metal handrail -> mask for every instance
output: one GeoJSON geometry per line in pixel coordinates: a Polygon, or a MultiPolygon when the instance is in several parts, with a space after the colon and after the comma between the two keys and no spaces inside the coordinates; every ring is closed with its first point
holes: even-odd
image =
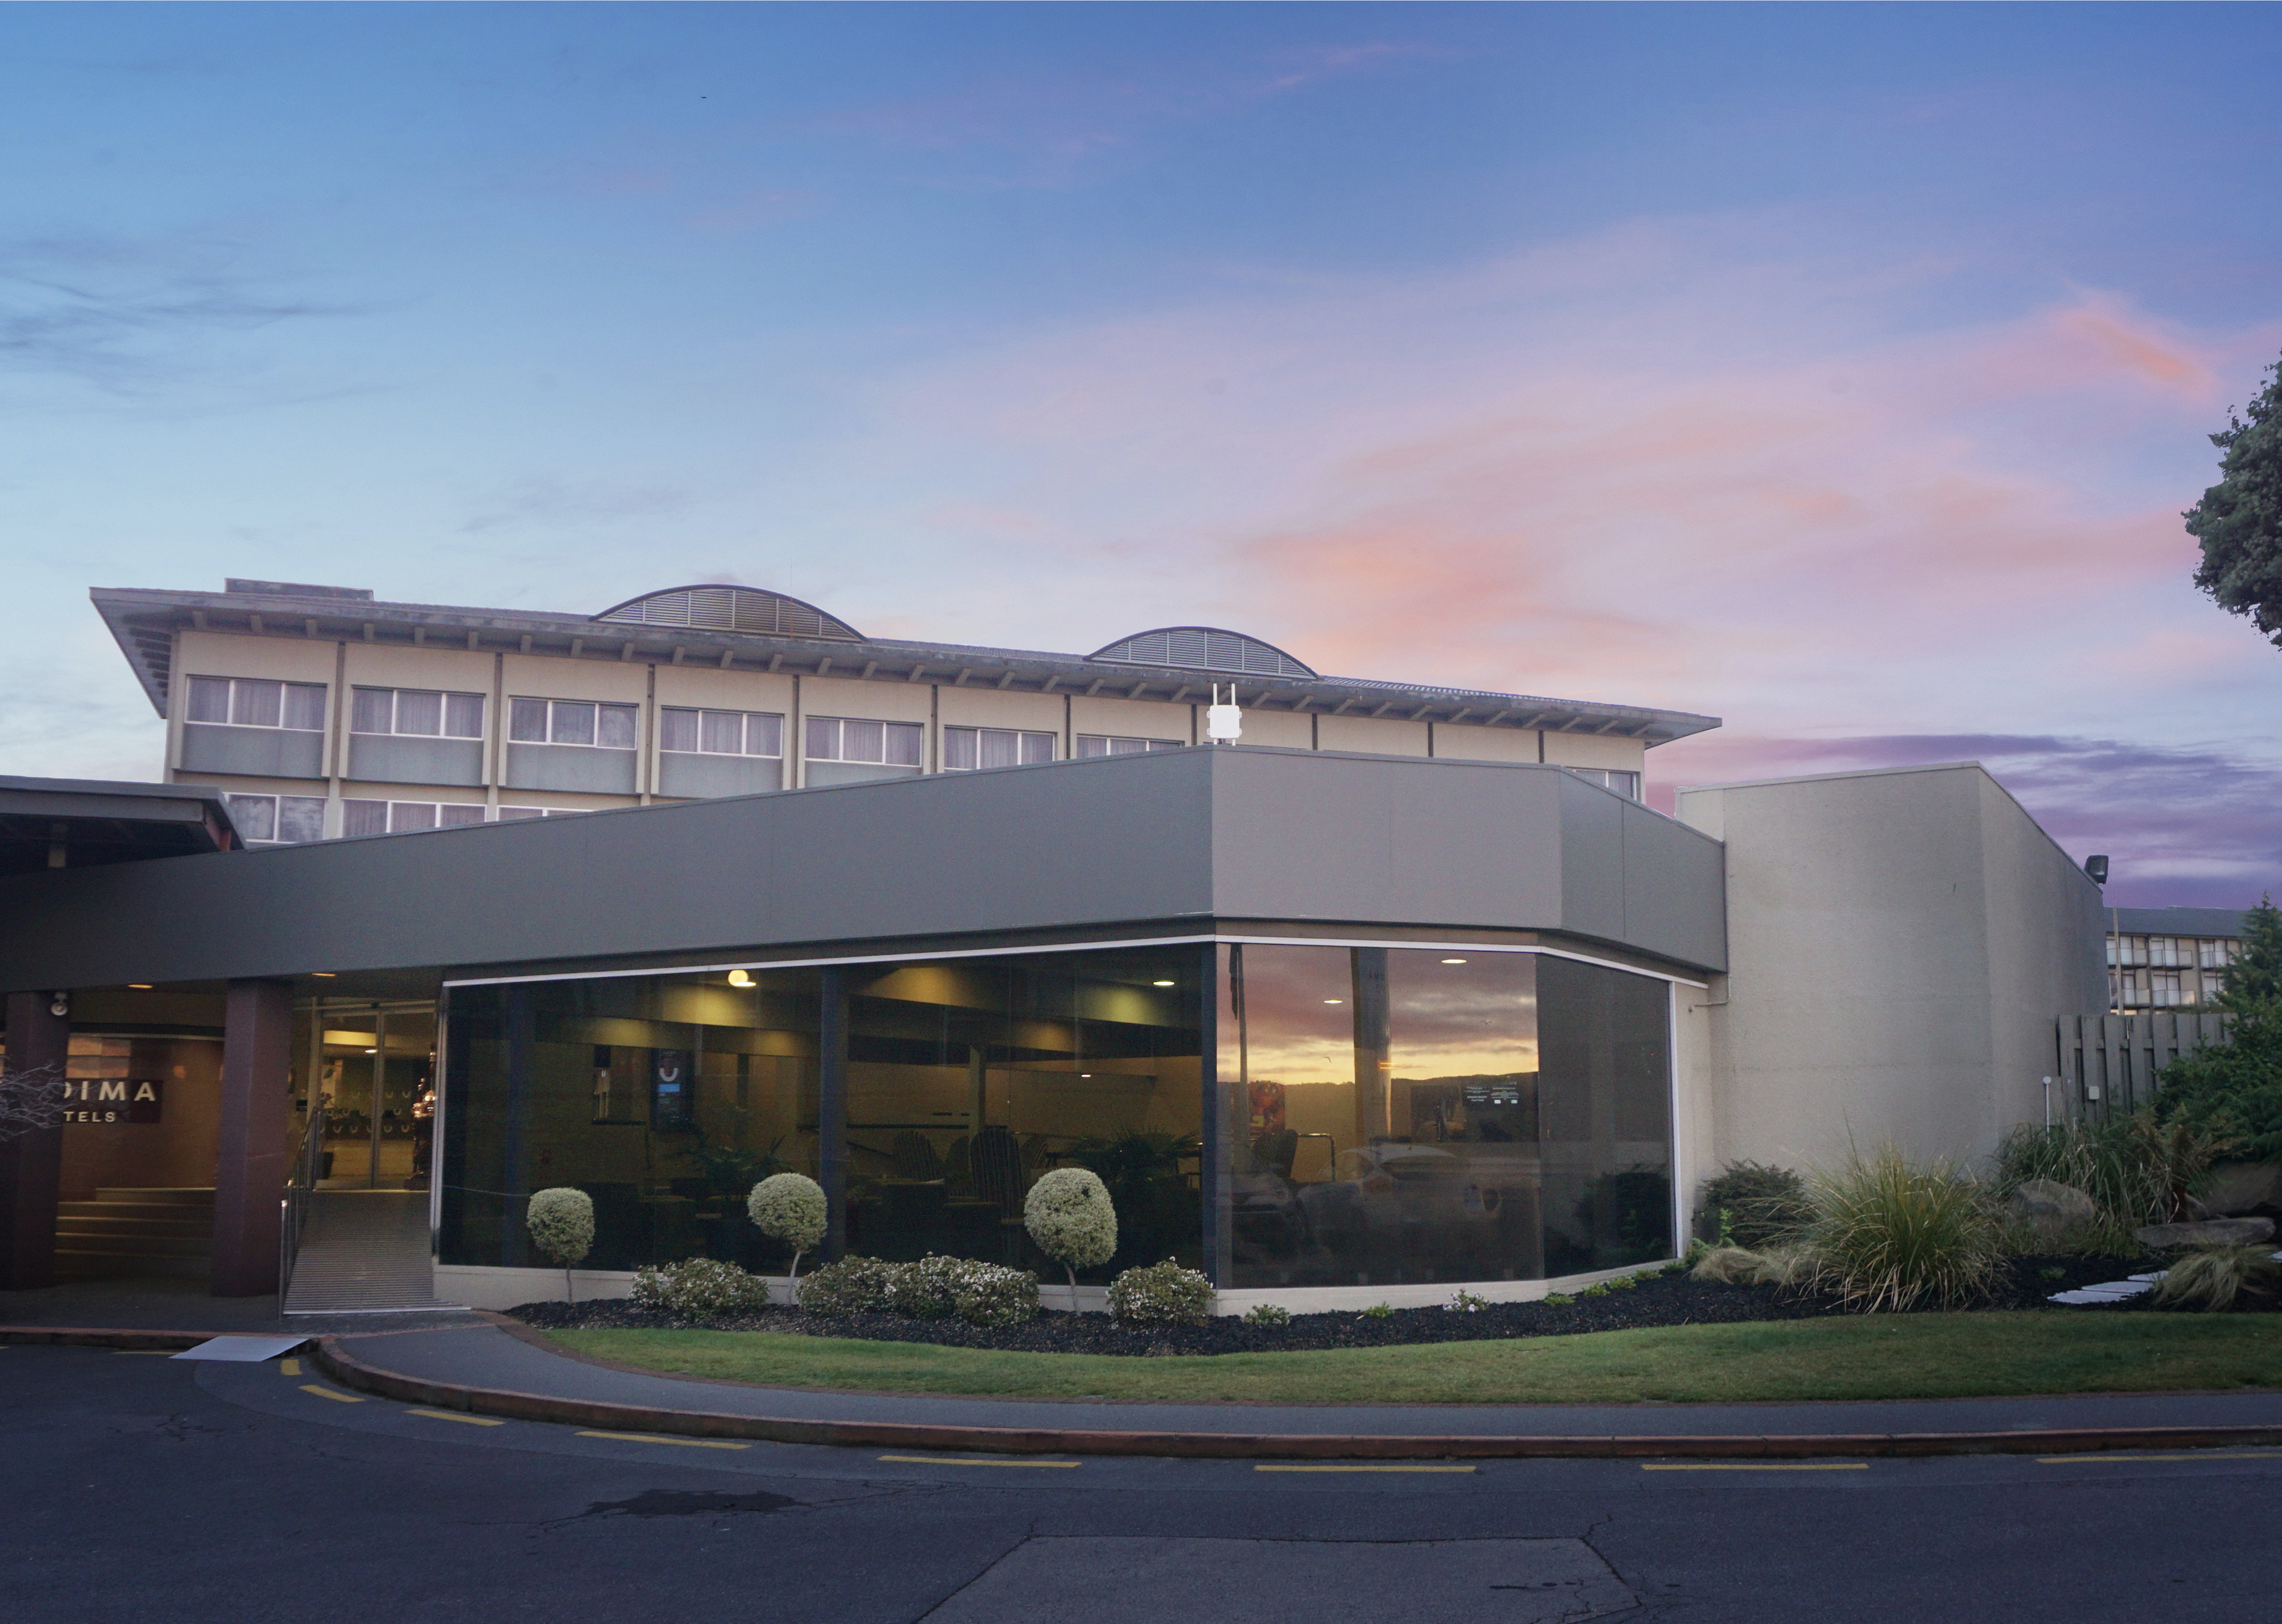
{"type": "Polygon", "coordinates": [[[277,1291],[281,1307],[288,1292],[311,1201],[320,1177],[329,1114],[321,1103],[312,1109],[302,1127],[300,1139],[292,1154],[291,1169],[281,1198],[281,1224],[277,1291]]]}

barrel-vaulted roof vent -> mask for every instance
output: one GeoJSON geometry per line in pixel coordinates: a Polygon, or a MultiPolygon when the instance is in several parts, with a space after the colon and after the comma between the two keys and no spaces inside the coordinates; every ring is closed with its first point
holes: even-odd
{"type": "Polygon", "coordinates": [[[1096,661],[1305,679],[1314,679],[1318,673],[1283,650],[1248,635],[1217,628],[1196,626],[1158,628],[1129,636],[1094,652],[1089,658],[1096,661]]]}
{"type": "Polygon", "coordinates": [[[760,633],[802,638],[862,641],[862,635],[839,619],[803,601],[768,590],[726,585],[697,585],[663,590],[629,600],[594,617],[598,620],[686,627],[710,631],[760,633]]]}

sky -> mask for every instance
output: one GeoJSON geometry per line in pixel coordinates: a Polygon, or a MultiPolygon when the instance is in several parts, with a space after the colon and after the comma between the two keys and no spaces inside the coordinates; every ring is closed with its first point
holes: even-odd
{"type": "Polygon", "coordinates": [[[586,612],[670,585],[735,580],[810,599],[870,634],[1082,652],[1165,623],[1233,626],[1335,673],[1662,706],[1721,717],[1720,729],[1649,752],[1651,802],[1686,784],[1970,758],[1983,761],[2073,856],[2111,854],[2116,904],[2244,905],[2282,886],[2282,651],[2195,592],[2181,514],[2217,476],[2209,439],[2282,354],[2282,8],[2232,5],[31,5],[0,12],[0,773],[154,778],[162,730],[85,595],[93,586],[218,589],[227,575],[372,587],[382,599],[586,612]]]}

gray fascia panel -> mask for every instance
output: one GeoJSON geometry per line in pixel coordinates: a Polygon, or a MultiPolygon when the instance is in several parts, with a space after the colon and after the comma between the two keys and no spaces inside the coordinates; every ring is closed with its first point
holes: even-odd
{"type": "Polygon", "coordinates": [[[1626,802],[1559,769],[1261,750],[1199,749],[702,802],[28,875],[1,881],[0,987],[27,989],[661,955],[875,938],[1084,929],[1121,922],[1230,918],[1572,933],[1698,969],[1724,965],[1715,893],[1630,931],[1621,901],[1634,890],[1720,885],[1718,843],[1650,812],[1626,839],[1626,802]],[[1595,874],[1585,896],[1565,848],[1587,838],[1594,864],[1645,864],[1641,886],[1595,874]]]}

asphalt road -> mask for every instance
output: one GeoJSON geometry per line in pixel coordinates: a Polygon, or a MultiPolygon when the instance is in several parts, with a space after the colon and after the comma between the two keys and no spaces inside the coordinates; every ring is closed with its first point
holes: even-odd
{"type": "Polygon", "coordinates": [[[1346,1470],[1194,1461],[982,1462],[800,1447],[655,1441],[514,1421],[488,1425],[344,1393],[301,1370],[69,1348],[0,1348],[0,1614],[15,1624],[402,1617],[858,1624],[1082,1624],[1458,1620],[1518,1624],[1556,1620],[2131,1621],[2277,1617],[2282,1542],[2270,1509],[2282,1484],[2282,1450],[2150,1457],[1986,1457],[1707,1469],[1676,1463],[1517,1462],[1461,1467],[1346,1470]]]}

